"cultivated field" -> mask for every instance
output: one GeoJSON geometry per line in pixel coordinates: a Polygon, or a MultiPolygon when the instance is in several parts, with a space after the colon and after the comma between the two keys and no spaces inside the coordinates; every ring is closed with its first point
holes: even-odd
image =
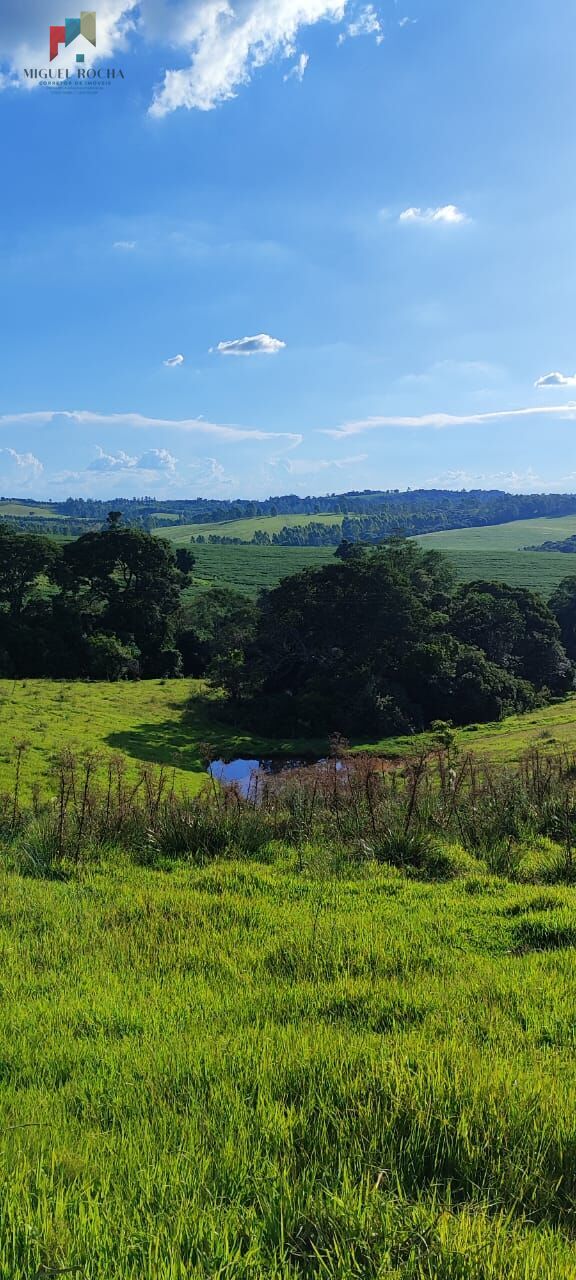
{"type": "Polygon", "coordinates": [[[193,593],[195,588],[209,586],[223,586],[235,589],[254,598],[260,590],[273,587],[284,577],[308,567],[321,567],[333,559],[334,552],[332,548],[303,547],[213,546],[193,546],[196,559],[193,593]]]}
{"type": "MultiPolygon", "coordinates": [[[[208,546],[196,545],[193,549],[196,559],[194,590],[213,585],[230,587],[254,597],[259,590],[274,587],[282,577],[308,567],[317,567],[330,562],[334,554],[333,549],[309,547],[208,546]]],[[[439,547],[452,564],[458,581],[491,580],[536,590],[548,597],[563,578],[576,573],[576,556],[562,553],[525,553],[520,551],[471,549],[465,550],[439,547]]]]}

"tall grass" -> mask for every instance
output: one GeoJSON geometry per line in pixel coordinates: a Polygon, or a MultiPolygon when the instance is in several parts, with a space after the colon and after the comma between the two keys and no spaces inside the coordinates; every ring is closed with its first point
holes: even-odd
{"type": "Polygon", "coordinates": [[[221,786],[207,778],[201,793],[192,796],[179,790],[175,773],[149,764],[129,773],[124,756],[101,758],[94,752],[79,754],[66,750],[54,759],[48,789],[33,791],[31,801],[22,802],[20,780],[26,744],[20,743],[15,754],[13,787],[0,796],[0,841],[21,870],[31,874],[58,875],[106,855],[112,849],[124,849],[137,863],[152,865],[179,858],[198,865],[223,857],[267,860],[276,841],[292,849],[301,863],[307,845],[322,846],[343,863],[386,863],[410,873],[445,879],[471,869],[472,860],[483,861],[490,871],[510,877],[576,881],[576,756],[529,752],[517,767],[496,767],[450,748],[396,764],[365,756],[349,756],[344,743],[335,743],[332,756],[320,763],[272,774],[255,773],[247,796],[235,786],[221,786]]]}

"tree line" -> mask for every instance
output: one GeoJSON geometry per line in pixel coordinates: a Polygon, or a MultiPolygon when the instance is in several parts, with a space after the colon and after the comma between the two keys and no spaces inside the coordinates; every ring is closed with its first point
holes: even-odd
{"type": "Polygon", "coordinates": [[[194,567],[194,555],[144,531],[122,526],[120,512],[111,512],[105,529],[64,544],[35,534],[22,535],[0,526],[0,676],[4,678],[48,677],[116,680],[186,675],[207,678],[227,695],[229,714],[268,733],[318,737],[335,731],[356,736],[417,732],[439,718],[461,724],[489,721],[545,704],[574,688],[576,655],[576,576],[564,579],[548,604],[536,592],[483,581],[457,586],[448,560],[399,537],[373,549],[343,542],[332,564],[291,575],[254,602],[231,590],[217,587],[191,598],[187,594],[194,567]]]}

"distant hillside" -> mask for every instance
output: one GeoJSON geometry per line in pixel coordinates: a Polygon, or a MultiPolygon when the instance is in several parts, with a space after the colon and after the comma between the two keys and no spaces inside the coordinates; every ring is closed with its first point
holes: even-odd
{"type": "Polygon", "coordinates": [[[377,542],[396,533],[411,536],[459,529],[501,525],[523,520],[560,519],[576,515],[576,494],[511,495],[501,491],[476,490],[465,492],[425,489],[412,491],[380,490],[317,496],[282,495],[259,501],[249,499],[227,500],[203,498],[158,500],[150,497],[128,499],[116,498],[106,501],[89,498],[69,498],[63,502],[40,502],[18,498],[0,498],[0,519],[8,520],[12,527],[73,537],[89,529],[102,527],[111,508],[121,512],[126,524],[151,530],[196,529],[187,536],[235,537],[250,542],[257,532],[268,532],[262,521],[273,521],[271,537],[282,545],[317,545],[321,537],[317,526],[326,523],[332,527],[326,537],[335,546],[341,536],[355,542],[377,542]],[[252,531],[231,532],[237,524],[249,522],[252,531]],[[312,524],[317,529],[306,534],[312,524]]]}

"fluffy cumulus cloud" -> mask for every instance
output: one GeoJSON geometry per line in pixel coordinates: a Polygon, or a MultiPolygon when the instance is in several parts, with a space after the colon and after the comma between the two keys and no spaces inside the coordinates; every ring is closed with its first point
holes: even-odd
{"type": "Polygon", "coordinates": [[[183,354],[178,354],[174,356],[167,359],[163,362],[166,367],[171,368],[175,368],[180,366],[184,364],[185,359],[183,354]]]}
{"type": "Polygon", "coordinates": [[[400,215],[399,221],[404,224],[413,224],[432,225],[436,224],[455,225],[466,223],[469,219],[467,215],[455,205],[451,204],[434,208],[423,209],[418,207],[411,207],[403,211],[400,215]]]}
{"type": "Polygon", "coordinates": [[[151,449],[140,455],[131,455],[121,450],[114,454],[108,453],[99,446],[97,456],[88,465],[87,470],[107,475],[128,472],[152,473],[157,472],[175,475],[178,460],[165,449],[151,449]]]}
{"type": "Polygon", "coordinates": [[[33,487],[43,474],[43,463],[31,452],[20,453],[10,447],[0,448],[0,485],[3,491],[3,496],[17,496],[21,493],[33,487]]]}
{"type": "Polygon", "coordinates": [[[537,389],[560,388],[572,388],[576,387],[576,375],[565,375],[559,372],[552,372],[541,377],[536,381],[535,386],[537,389]]]}
{"type": "Polygon", "coordinates": [[[213,353],[217,353],[224,356],[237,356],[272,355],[276,354],[286,347],[286,343],[267,334],[260,334],[254,336],[241,338],[236,340],[222,341],[214,348],[209,349],[213,353]]]}

